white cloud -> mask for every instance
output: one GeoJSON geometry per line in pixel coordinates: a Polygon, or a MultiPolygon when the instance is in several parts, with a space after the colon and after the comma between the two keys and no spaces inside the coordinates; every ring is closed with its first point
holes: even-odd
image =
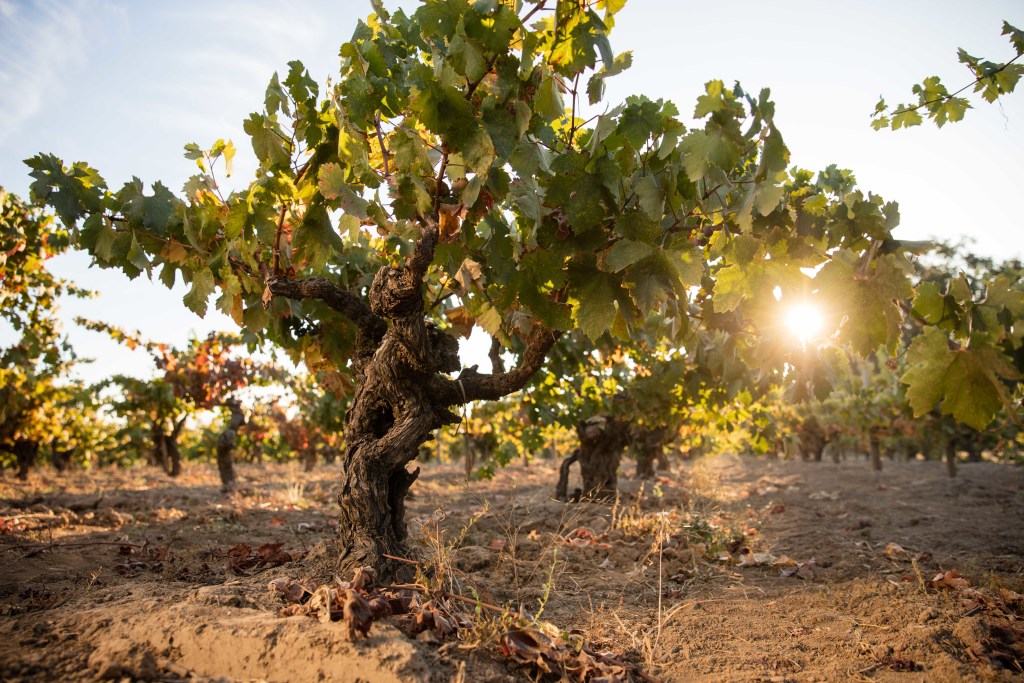
{"type": "Polygon", "coordinates": [[[47,92],[61,87],[64,73],[82,53],[86,45],[87,36],[83,26],[84,6],[82,2],[67,4],[41,1],[17,7],[7,0],[0,0],[0,14],[4,19],[0,32],[0,145],[8,138],[18,135],[23,124],[39,110],[47,92]]]}

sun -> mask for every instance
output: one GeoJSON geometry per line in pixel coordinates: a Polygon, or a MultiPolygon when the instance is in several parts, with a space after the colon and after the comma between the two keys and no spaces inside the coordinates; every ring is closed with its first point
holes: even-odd
{"type": "Polygon", "coordinates": [[[791,333],[805,346],[820,335],[823,329],[823,316],[819,308],[812,304],[806,303],[799,303],[788,307],[785,312],[785,323],[791,333]]]}

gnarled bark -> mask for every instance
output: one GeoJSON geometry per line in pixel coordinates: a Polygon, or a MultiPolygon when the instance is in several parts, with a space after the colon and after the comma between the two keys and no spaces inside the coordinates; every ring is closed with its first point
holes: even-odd
{"type": "Polygon", "coordinates": [[[300,459],[303,465],[303,472],[312,472],[315,468],[317,461],[317,452],[315,444],[309,444],[300,451],[300,459]]]}
{"type": "Polygon", "coordinates": [[[221,490],[225,492],[233,490],[236,484],[233,456],[237,440],[237,432],[246,421],[239,402],[233,399],[229,399],[223,404],[230,410],[230,416],[227,428],[219,435],[216,447],[216,460],[221,481],[221,490]]]}
{"type": "Polygon", "coordinates": [[[181,475],[181,462],[180,449],[178,443],[178,439],[186,418],[182,417],[175,423],[169,433],[162,434],[163,447],[162,448],[165,455],[165,465],[168,475],[175,477],[181,475]]]}
{"type": "Polygon", "coordinates": [[[10,450],[14,453],[18,467],[16,477],[21,480],[26,480],[30,471],[35,465],[40,446],[38,442],[33,439],[18,438],[14,440],[10,450]]]}
{"type": "Polygon", "coordinates": [[[560,466],[559,477],[556,487],[555,497],[557,500],[565,502],[570,500],[574,501],[578,501],[582,494],[582,489],[576,489],[571,499],[568,494],[568,482],[570,474],[571,465],[577,462],[579,457],[580,449],[576,448],[568,457],[564,459],[560,466]]]}
{"type": "Polygon", "coordinates": [[[881,436],[876,432],[872,430],[869,434],[869,451],[871,466],[874,471],[880,471],[883,469],[881,457],[881,436]]]}
{"type": "Polygon", "coordinates": [[[59,472],[63,472],[70,468],[72,457],[76,448],[71,448],[61,449],[55,446],[51,446],[51,461],[55,469],[59,472]]]}
{"type": "Polygon", "coordinates": [[[803,421],[800,426],[798,433],[798,447],[802,460],[812,460],[816,462],[821,462],[827,441],[824,431],[816,418],[812,416],[803,421]]]}
{"type": "Polygon", "coordinates": [[[665,445],[669,435],[669,430],[665,427],[635,427],[632,431],[630,444],[630,450],[635,452],[637,465],[636,478],[651,479],[655,477],[655,463],[662,470],[668,469],[667,459],[665,455],[665,445]]]}
{"type": "Polygon", "coordinates": [[[178,444],[178,439],[185,422],[186,418],[183,417],[172,423],[171,430],[166,432],[163,420],[155,420],[151,428],[152,447],[147,456],[148,464],[157,465],[163,468],[167,474],[173,477],[179,476],[181,472],[181,465],[180,450],[178,444]]]}
{"type": "Polygon", "coordinates": [[[151,430],[152,445],[147,454],[147,464],[167,470],[167,461],[166,444],[162,425],[160,421],[154,421],[151,430]]]}
{"type": "Polygon", "coordinates": [[[583,487],[579,494],[595,498],[613,498],[617,490],[617,472],[623,451],[629,440],[629,428],[627,423],[610,416],[601,415],[589,418],[578,425],[577,430],[581,446],[564,462],[560,471],[560,478],[556,488],[556,497],[560,500],[568,500],[567,495],[569,468],[573,459],[579,463],[583,487]]]}
{"type": "Polygon", "coordinates": [[[460,369],[456,339],[426,321],[423,303],[423,279],[437,243],[437,224],[426,220],[414,253],[403,266],[382,268],[375,276],[369,292],[369,305],[324,278],[300,281],[277,278],[268,282],[272,294],[293,298],[317,298],[347,316],[358,328],[352,363],[357,387],[346,419],[345,446],[341,457],[339,543],[343,550],[339,562],[340,573],[368,564],[389,575],[397,569],[397,564],[386,556],[401,556],[406,548],[405,498],[420,469],[409,469],[422,444],[432,438],[431,431],[460,419],[450,408],[478,399],[497,399],[521,388],[540,366],[558,334],[542,329],[532,335],[518,366],[509,372],[482,374],[470,367],[453,380],[448,374],[460,369]]]}

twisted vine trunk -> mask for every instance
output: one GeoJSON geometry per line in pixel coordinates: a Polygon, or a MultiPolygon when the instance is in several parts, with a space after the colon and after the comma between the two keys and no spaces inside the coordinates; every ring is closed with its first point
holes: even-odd
{"type": "Polygon", "coordinates": [[[580,447],[565,461],[560,469],[560,477],[556,487],[556,499],[564,501],[569,500],[568,488],[569,465],[578,461],[583,485],[582,489],[575,492],[572,497],[573,501],[583,496],[598,498],[613,498],[617,491],[617,473],[623,451],[629,440],[629,427],[627,423],[609,416],[596,416],[581,422],[576,429],[580,442],[580,447]]]}
{"type": "Polygon", "coordinates": [[[147,454],[147,463],[152,466],[160,467],[166,471],[168,470],[167,463],[168,461],[166,449],[166,444],[162,425],[159,421],[155,421],[152,426],[151,433],[152,445],[147,454]]]}
{"type": "Polygon", "coordinates": [[[180,476],[182,470],[181,461],[180,450],[177,439],[180,429],[175,429],[169,434],[164,435],[164,449],[167,456],[167,472],[170,476],[175,477],[180,476]]]}
{"type": "Polygon", "coordinates": [[[945,460],[948,477],[955,478],[957,474],[957,450],[955,441],[950,438],[945,447],[945,460]]]}
{"type": "Polygon", "coordinates": [[[666,427],[648,427],[633,429],[632,440],[629,445],[631,450],[635,451],[637,464],[636,477],[643,479],[653,479],[655,475],[655,463],[661,471],[669,469],[665,449],[665,445],[668,439],[669,433],[666,427]]]}
{"type": "Polygon", "coordinates": [[[507,372],[481,374],[475,367],[463,370],[456,380],[447,375],[460,369],[457,340],[425,320],[422,283],[437,242],[437,224],[427,219],[413,255],[402,266],[379,269],[370,288],[368,302],[324,278],[295,279],[273,278],[267,282],[272,295],[295,299],[317,299],[349,318],[357,328],[352,364],[357,386],[346,418],[344,451],[340,455],[339,530],[340,556],[337,569],[344,574],[363,565],[377,568],[384,576],[393,575],[400,565],[387,556],[405,556],[407,539],[405,499],[420,470],[410,466],[435,429],[460,420],[451,407],[477,400],[496,400],[523,387],[540,366],[559,334],[539,327],[531,334],[517,367],[507,372]]]}
{"type": "Polygon", "coordinates": [[[171,431],[166,431],[162,420],[155,421],[152,427],[152,449],[148,457],[149,463],[161,466],[169,476],[175,477],[181,474],[181,460],[178,439],[187,418],[183,417],[172,423],[171,431]]]}
{"type": "Polygon", "coordinates": [[[317,450],[315,445],[309,444],[300,451],[300,458],[303,464],[303,472],[312,472],[315,468],[317,461],[317,450]]]}
{"type": "Polygon", "coordinates": [[[812,460],[816,462],[821,462],[827,441],[823,430],[816,418],[812,417],[803,421],[800,427],[798,437],[798,447],[803,460],[812,460]]]}
{"type": "Polygon", "coordinates": [[[233,456],[237,440],[237,433],[239,429],[245,422],[245,418],[238,401],[230,400],[225,402],[225,406],[230,410],[229,426],[219,435],[216,447],[216,460],[221,481],[221,491],[226,492],[234,489],[237,481],[234,466],[233,456]]]}
{"type": "Polygon", "coordinates": [[[63,472],[69,469],[71,465],[71,461],[75,450],[74,448],[63,449],[59,449],[54,446],[51,452],[51,460],[54,467],[58,472],[63,472]]]}
{"type": "Polygon", "coordinates": [[[16,477],[21,480],[26,480],[30,471],[35,465],[40,446],[38,442],[32,439],[19,438],[14,440],[11,449],[15,456],[18,467],[16,477]]]}
{"type": "Polygon", "coordinates": [[[883,468],[881,457],[881,437],[877,432],[873,431],[869,435],[869,450],[871,466],[874,471],[881,471],[883,468]]]}

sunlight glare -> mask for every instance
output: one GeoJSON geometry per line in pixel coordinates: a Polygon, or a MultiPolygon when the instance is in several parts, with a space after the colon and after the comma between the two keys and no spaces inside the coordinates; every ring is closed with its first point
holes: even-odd
{"type": "Polygon", "coordinates": [[[806,303],[801,303],[788,308],[785,318],[786,324],[794,336],[805,346],[811,340],[815,338],[821,333],[823,325],[823,317],[820,310],[813,305],[806,303]]]}

